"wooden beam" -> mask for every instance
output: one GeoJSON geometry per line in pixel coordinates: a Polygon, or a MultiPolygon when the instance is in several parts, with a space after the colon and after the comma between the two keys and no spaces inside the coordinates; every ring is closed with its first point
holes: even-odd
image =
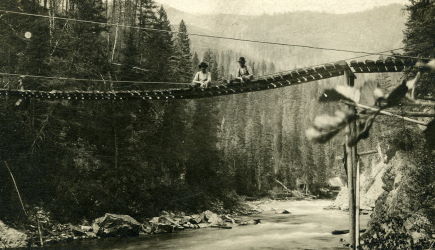
{"type": "MultiPolygon", "coordinates": [[[[356,136],[357,132],[357,128],[356,121],[352,121],[347,127],[346,140],[346,153],[347,157],[346,161],[347,169],[348,182],[349,200],[349,229],[350,231],[349,238],[352,249],[359,249],[359,168],[357,152],[357,146],[350,147],[349,142],[356,136]]],[[[354,75],[350,69],[344,70],[345,80],[347,86],[354,86],[354,75]]],[[[355,107],[349,104],[348,109],[353,109],[356,113],[355,107]]]]}

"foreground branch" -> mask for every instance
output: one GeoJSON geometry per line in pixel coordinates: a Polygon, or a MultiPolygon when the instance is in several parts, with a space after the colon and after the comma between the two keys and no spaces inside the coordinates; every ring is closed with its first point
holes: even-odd
{"type": "MultiPolygon", "coordinates": [[[[425,126],[429,125],[428,124],[422,121],[417,120],[407,117],[389,112],[387,111],[381,110],[378,108],[367,106],[362,104],[358,104],[347,101],[341,101],[344,103],[348,105],[349,105],[363,109],[372,111],[377,112],[379,111],[379,113],[385,115],[398,118],[406,121],[421,125],[425,126]]],[[[430,117],[434,117],[432,116],[427,116],[430,117]]],[[[427,114],[430,115],[432,114],[427,114]]]]}

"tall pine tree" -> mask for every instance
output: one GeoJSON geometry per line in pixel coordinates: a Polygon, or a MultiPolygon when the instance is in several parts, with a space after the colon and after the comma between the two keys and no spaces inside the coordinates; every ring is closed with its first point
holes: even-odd
{"type": "MultiPolygon", "coordinates": [[[[403,41],[405,45],[405,51],[406,55],[418,57],[433,58],[435,57],[435,41],[434,37],[435,27],[435,23],[434,19],[435,13],[435,3],[431,0],[410,0],[411,4],[406,7],[410,15],[404,33],[405,36],[403,41]]],[[[435,76],[435,73],[426,74],[424,73],[417,87],[417,96],[435,96],[435,83],[433,80],[435,76]]]]}
{"type": "Polygon", "coordinates": [[[207,63],[209,66],[208,68],[211,73],[212,81],[215,82],[221,80],[221,78],[219,72],[219,66],[217,61],[216,54],[210,49],[206,51],[203,58],[203,61],[207,63]]]}
{"type": "Polygon", "coordinates": [[[173,68],[174,75],[177,81],[182,82],[190,82],[192,79],[192,74],[193,70],[192,65],[192,56],[190,48],[190,40],[187,32],[187,28],[183,20],[180,23],[177,35],[175,42],[175,64],[173,68]]]}
{"type": "MultiPolygon", "coordinates": [[[[194,52],[193,58],[192,61],[192,70],[195,71],[196,71],[196,68],[197,70],[199,64],[200,64],[199,56],[198,56],[197,52],[194,52]]],[[[194,73],[193,71],[192,73],[194,73]]]]}
{"type": "Polygon", "coordinates": [[[157,22],[155,26],[156,29],[169,31],[167,32],[156,32],[152,43],[153,44],[152,49],[154,52],[150,59],[154,65],[151,68],[155,75],[154,80],[161,81],[167,81],[171,80],[171,59],[173,52],[173,45],[171,29],[170,23],[168,19],[167,14],[163,6],[158,10],[157,18],[158,16],[157,22]]]}
{"type": "MultiPolygon", "coordinates": [[[[143,71],[148,72],[141,78],[144,80],[154,81],[157,74],[155,65],[152,60],[157,57],[156,53],[155,41],[158,40],[158,35],[156,31],[141,30],[138,37],[139,59],[139,65],[143,71]]],[[[157,8],[154,0],[139,0],[139,13],[138,17],[139,23],[138,22],[139,27],[146,28],[155,28],[158,22],[158,18],[156,14],[156,10],[157,8]]]]}

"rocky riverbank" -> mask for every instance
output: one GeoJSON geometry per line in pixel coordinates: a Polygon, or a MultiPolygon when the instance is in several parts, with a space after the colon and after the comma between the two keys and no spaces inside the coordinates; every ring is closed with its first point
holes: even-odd
{"type": "Polygon", "coordinates": [[[43,245],[50,245],[61,242],[76,240],[97,238],[120,237],[137,237],[147,235],[169,233],[185,230],[190,230],[211,227],[226,229],[231,229],[238,226],[253,225],[261,223],[260,219],[247,219],[243,216],[259,213],[260,211],[251,206],[247,206],[235,213],[231,214],[218,214],[208,210],[201,213],[188,215],[182,212],[169,212],[163,211],[159,216],[142,220],[137,220],[128,215],[122,215],[107,213],[91,222],[84,221],[81,225],[63,224],[56,223],[50,220],[48,215],[40,216],[39,226],[31,226],[21,231],[15,229],[7,226],[0,220],[0,247],[4,248],[37,247],[43,245]]]}

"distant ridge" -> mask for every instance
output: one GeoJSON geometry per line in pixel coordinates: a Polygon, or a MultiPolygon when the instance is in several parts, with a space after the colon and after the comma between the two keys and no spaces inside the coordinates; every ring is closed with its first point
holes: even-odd
{"type": "MultiPolygon", "coordinates": [[[[176,25],[183,19],[186,23],[190,32],[221,35],[253,39],[304,44],[337,48],[372,51],[380,51],[395,48],[402,47],[403,30],[406,17],[403,11],[403,5],[397,4],[392,4],[360,12],[344,14],[335,14],[305,11],[276,14],[272,15],[250,16],[226,14],[208,15],[192,14],[181,11],[168,6],[165,6],[172,24],[176,25]]],[[[201,52],[208,48],[220,51],[229,49],[240,52],[255,60],[271,58],[284,65],[307,65],[342,59],[348,57],[356,56],[355,54],[347,53],[323,52],[304,49],[286,48],[275,46],[256,45],[247,43],[233,42],[191,37],[194,50],[201,52]]]]}

